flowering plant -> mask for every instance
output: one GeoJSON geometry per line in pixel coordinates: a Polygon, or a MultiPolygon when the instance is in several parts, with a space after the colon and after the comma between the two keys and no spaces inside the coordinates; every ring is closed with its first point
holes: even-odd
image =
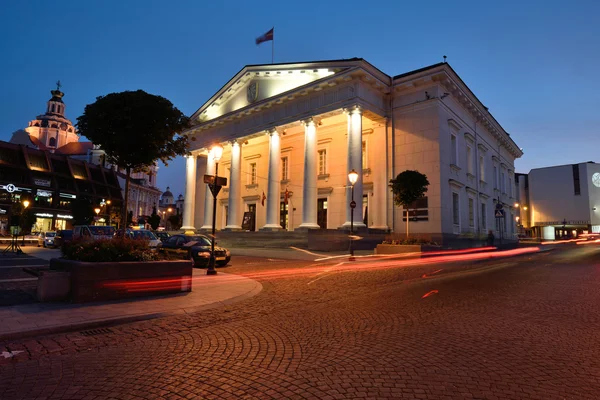
{"type": "Polygon", "coordinates": [[[155,261],[159,260],[159,255],[150,249],[148,240],[136,240],[128,238],[113,238],[111,239],[87,240],[75,240],[69,243],[65,243],[61,248],[63,258],[70,260],[89,262],[109,262],[132,261],[155,261]]]}

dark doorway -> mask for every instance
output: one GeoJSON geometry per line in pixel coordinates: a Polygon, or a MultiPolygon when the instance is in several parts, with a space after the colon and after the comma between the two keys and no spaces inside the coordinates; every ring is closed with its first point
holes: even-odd
{"type": "Polygon", "coordinates": [[[256,211],[256,204],[248,204],[248,211],[252,213],[251,223],[251,227],[250,231],[255,231],[256,211]]]}
{"type": "Polygon", "coordinates": [[[285,230],[287,230],[289,221],[288,220],[288,205],[284,202],[280,202],[280,223],[281,227],[285,230]]]}
{"type": "Polygon", "coordinates": [[[317,222],[321,229],[327,229],[327,203],[328,203],[327,199],[318,199],[317,216],[317,222]]]}

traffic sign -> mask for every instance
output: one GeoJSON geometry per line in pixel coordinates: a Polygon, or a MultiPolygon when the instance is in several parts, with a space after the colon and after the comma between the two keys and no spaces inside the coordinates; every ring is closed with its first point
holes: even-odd
{"type": "Polygon", "coordinates": [[[504,215],[504,210],[500,209],[497,209],[495,212],[495,217],[498,218],[504,218],[505,214],[504,215]]]}
{"type": "Polygon", "coordinates": [[[350,206],[353,210],[356,206],[356,203],[353,199],[350,204],[350,206]]]}
{"type": "Polygon", "coordinates": [[[502,204],[498,202],[497,204],[496,202],[496,207],[495,205],[496,210],[501,210],[503,209],[503,205],[502,204]]]}
{"type": "MultiPolygon", "coordinates": [[[[215,176],[213,175],[204,175],[204,183],[211,185],[215,183],[215,176]]],[[[227,178],[223,177],[218,177],[217,175],[216,180],[216,184],[220,186],[226,186],[227,184],[227,178]]]]}
{"type": "Polygon", "coordinates": [[[217,196],[220,191],[222,187],[221,185],[215,185],[209,184],[209,187],[214,197],[218,197],[217,196]]]}

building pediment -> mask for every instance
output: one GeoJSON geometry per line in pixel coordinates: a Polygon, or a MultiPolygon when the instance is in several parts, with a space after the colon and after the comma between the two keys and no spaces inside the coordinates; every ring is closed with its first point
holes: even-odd
{"type": "MultiPolygon", "coordinates": [[[[319,90],[320,88],[335,85],[337,78],[361,69],[366,70],[373,69],[372,73],[379,79],[385,80],[385,75],[362,59],[301,63],[256,65],[245,67],[214,95],[197,111],[191,117],[192,124],[197,125],[265,101],[270,98],[274,98],[286,93],[296,91],[303,87],[319,90]]],[[[352,79],[351,75],[346,79],[352,79]]]]}

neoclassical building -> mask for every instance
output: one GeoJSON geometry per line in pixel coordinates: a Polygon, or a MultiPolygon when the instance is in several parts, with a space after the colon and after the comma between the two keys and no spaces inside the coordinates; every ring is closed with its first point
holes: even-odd
{"type": "Polygon", "coordinates": [[[213,175],[217,166],[210,150],[215,143],[224,147],[224,153],[218,164],[218,175],[229,180],[218,196],[215,219],[218,230],[261,230],[348,229],[351,219],[351,192],[348,174],[353,169],[360,175],[354,187],[354,227],[405,233],[406,215],[403,209],[394,205],[388,181],[408,168],[426,174],[430,183],[427,196],[409,208],[410,232],[428,235],[440,241],[466,236],[485,235],[490,229],[510,239],[515,236],[514,211],[514,160],[523,153],[488,110],[447,63],[441,63],[396,76],[388,76],[362,58],[342,60],[245,66],[191,116],[192,126],[186,133],[191,139],[191,148],[186,164],[186,191],[182,229],[210,229],[213,216],[213,197],[203,179],[204,174],[213,175]]]}

